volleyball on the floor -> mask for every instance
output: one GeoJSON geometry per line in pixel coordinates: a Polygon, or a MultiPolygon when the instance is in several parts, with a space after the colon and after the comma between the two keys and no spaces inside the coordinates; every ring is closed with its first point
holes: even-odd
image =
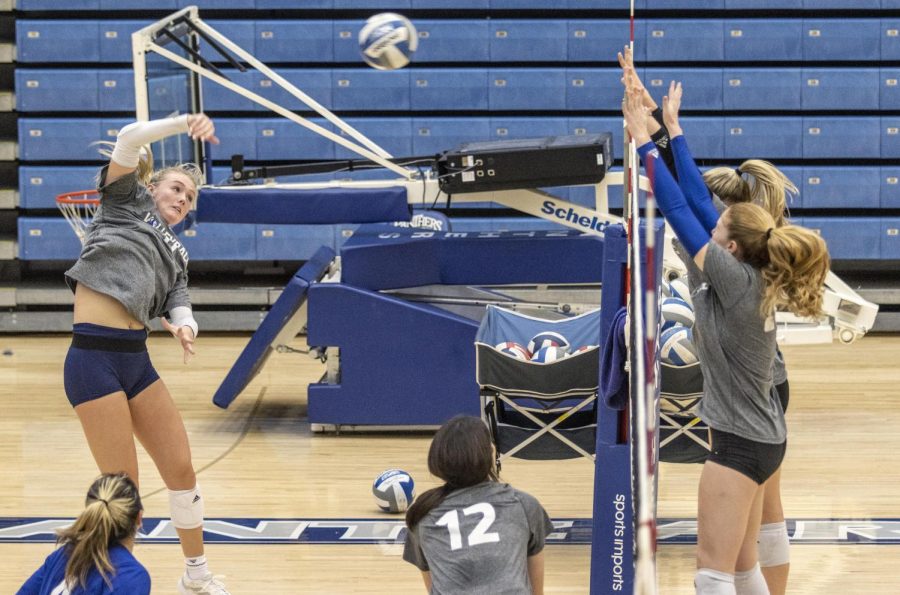
{"type": "Polygon", "coordinates": [[[372,491],[376,502],[380,509],[386,512],[397,513],[406,511],[414,499],[415,495],[414,482],[410,475],[401,469],[389,469],[380,474],[373,483],[372,491]]]}
{"type": "Polygon", "coordinates": [[[545,364],[554,362],[565,357],[567,352],[567,348],[562,346],[546,345],[533,354],[531,361],[537,363],[541,363],[545,364]]]}
{"type": "Polygon", "coordinates": [[[529,352],[536,354],[541,348],[550,346],[555,347],[568,347],[570,344],[568,340],[562,335],[555,332],[546,331],[534,335],[527,346],[529,352]]]}
{"type": "Polygon", "coordinates": [[[669,290],[668,295],[670,297],[678,298],[684,301],[692,308],[692,300],[688,286],[686,277],[680,277],[669,282],[668,285],[669,290]]]}
{"type": "Polygon", "coordinates": [[[374,68],[382,70],[393,70],[401,68],[408,64],[418,45],[418,39],[416,30],[412,23],[404,16],[394,13],[380,13],[369,18],[360,31],[358,37],[360,52],[365,62],[374,68]]]}
{"type": "Polygon", "coordinates": [[[694,313],[690,305],[682,299],[675,297],[670,297],[663,300],[661,306],[661,330],[664,331],[677,325],[692,327],[694,323],[694,313]]]}
{"type": "Polygon", "coordinates": [[[502,353],[519,360],[528,361],[531,359],[531,353],[529,353],[525,347],[515,342],[503,342],[496,345],[495,348],[502,353]]]}
{"type": "Polygon", "coordinates": [[[660,357],[662,362],[677,366],[683,366],[696,363],[698,359],[696,348],[693,342],[693,336],[691,327],[679,326],[675,326],[662,332],[660,339],[660,357]]]}

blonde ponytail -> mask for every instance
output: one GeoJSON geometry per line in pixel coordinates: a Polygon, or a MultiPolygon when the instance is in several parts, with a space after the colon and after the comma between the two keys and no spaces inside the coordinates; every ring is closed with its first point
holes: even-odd
{"type": "Polygon", "coordinates": [[[748,202],[762,206],[773,218],[777,228],[788,223],[785,215],[788,201],[799,192],[795,184],[771,163],[763,160],[752,159],[743,162],[737,170],[726,167],[713,168],[702,175],[709,189],[728,206],[748,202]]]}
{"type": "Polygon", "coordinates": [[[822,314],[823,291],[825,279],[830,267],[830,259],[825,242],[820,236],[805,228],[793,225],[786,225],[772,231],[768,240],[769,264],[761,269],[766,283],[766,289],[762,306],[765,312],[779,305],[800,317],[818,317],[822,314]]]}
{"type": "Polygon", "coordinates": [[[142,507],[136,485],[126,474],[104,474],[94,482],[88,492],[84,510],[72,525],[58,532],[58,543],[69,550],[65,574],[66,583],[70,590],[78,586],[86,590],[88,577],[92,569],[96,568],[108,586],[112,586],[109,577],[115,570],[109,558],[109,548],[121,541],[134,536],[139,528],[138,520],[142,507]]]}
{"type": "Polygon", "coordinates": [[[765,286],[760,313],[765,317],[776,309],[784,309],[803,317],[818,317],[821,313],[825,278],[830,266],[830,260],[825,242],[821,237],[806,228],[788,224],[777,228],[772,215],[758,205],[747,203],[740,203],[730,207],[723,216],[729,238],[737,243],[740,259],[761,270],[765,286]]]}

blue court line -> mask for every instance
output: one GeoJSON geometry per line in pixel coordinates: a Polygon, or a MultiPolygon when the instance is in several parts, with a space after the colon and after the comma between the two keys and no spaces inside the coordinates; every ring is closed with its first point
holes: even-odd
{"type": "MultiPolygon", "coordinates": [[[[213,518],[205,520],[204,535],[206,543],[304,544],[400,544],[404,542],[405,532],[402,517],[385,515],[384,518],[329,519],[243,518],[213,518]]],[[[797,519],[787,521],[789,535],[793,544],[877,544],[900,545],[900,519],[797,519]]],[[[50,517],[0,517],[0,543],[46,543],[55,541],[55,531],[72,523],[72,518],[50,517]]],[[[554,531],[547,539],[547,544],[586,545],[591,543],[591,518],[561,518],[553,520],[554,531]]],[[[657,527],[658,544],[688,545],[696,543],[696,521],[692,519],[659,519],[657,527]]],[[[177,543],[177,533],[167,519],[145,517],[139,539],[143,543],[177,543]]]]}

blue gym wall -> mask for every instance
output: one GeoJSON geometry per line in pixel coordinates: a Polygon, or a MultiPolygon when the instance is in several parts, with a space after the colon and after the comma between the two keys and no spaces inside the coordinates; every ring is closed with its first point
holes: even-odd
{"type": "MultiPolygon", "coordinates": [[[[620,83],[614,56],[628,38],[627,0],[410,0],[390,2],[366,0],[198,0],[202,18],[396,155],[430,155],[466,141],[613,131],[616,157],[621,157],[620,83]],[[380,73],[364,65],[357,54],[356,34],[367,15],[389,9],[409,15],[419,29],[420,48],[409,68],[380,73]]],[[[801,187],[800,199],[790,206],[794,220],[822,232],[835,260],[860,260],[859,267],[900,258],[900,0],[637,0],[636,57],[644,81],[657,98],[673,77],[685,82],[684,126],[700,165],[737,164],[750,157],[772,159],[801,187]]],[[[34,261],[76,257],[79,246],[64,220],[51,214],[56,193],[90,187],[99,162],[91,141],[114,138],[116,130],[134,116],[129,33],[189,3],[180,0],[19,0],[16,27],[17,64],[15,74],[19,153],[19,259],[34,261]]],[[[350,157],[346,151],[212,83],[204,82],[205,109],[217,119],[222,144],[213,148],[214,182],[227,177],[230,154],[242,153],[249,162],[350,157]]],[[[280,226],[203,224],[185,238],[193,260],[304,260],[322,244],[337,247],[346,235],[342,226],[280,226]]],[[[460,229],[549,228],[554,224],[522,217],[506,218],[485,216],[456,221],[460,229]]],[[[258,72],[233,76],[264,95],[270,86],[258,72]]],[[[590,189],[562,190],[569,199],[588,205],[590,189]]],[[[287,106],[300,109],[292,97],[287,106]]]]}

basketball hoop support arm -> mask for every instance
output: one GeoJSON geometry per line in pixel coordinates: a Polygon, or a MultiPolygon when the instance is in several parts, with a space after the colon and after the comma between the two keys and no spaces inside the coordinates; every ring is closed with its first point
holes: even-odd
{"type": "MultiPolygon", "coordinates": [[[[131,34],[136,90],[145,88],[147,72],[145,59],[147,52],[153,52],[258,104],[394,172],[408,180],[413,179],[414,172],[391,162],[389,153],[283,78],[242,48],[201,20],[196,6],[190,6],[131,34]],[[248,63],[303,103],[361,144],[356,143],[324,128],[214,72],[180,56],[156,43],[155,37],[160,31],[183,22],[188,24],[202,36],[210,38],[248,63]]],[[[149,108],[146,93],[136,92],[137,118],[144,120],[149,120],[149,108]]]]}

